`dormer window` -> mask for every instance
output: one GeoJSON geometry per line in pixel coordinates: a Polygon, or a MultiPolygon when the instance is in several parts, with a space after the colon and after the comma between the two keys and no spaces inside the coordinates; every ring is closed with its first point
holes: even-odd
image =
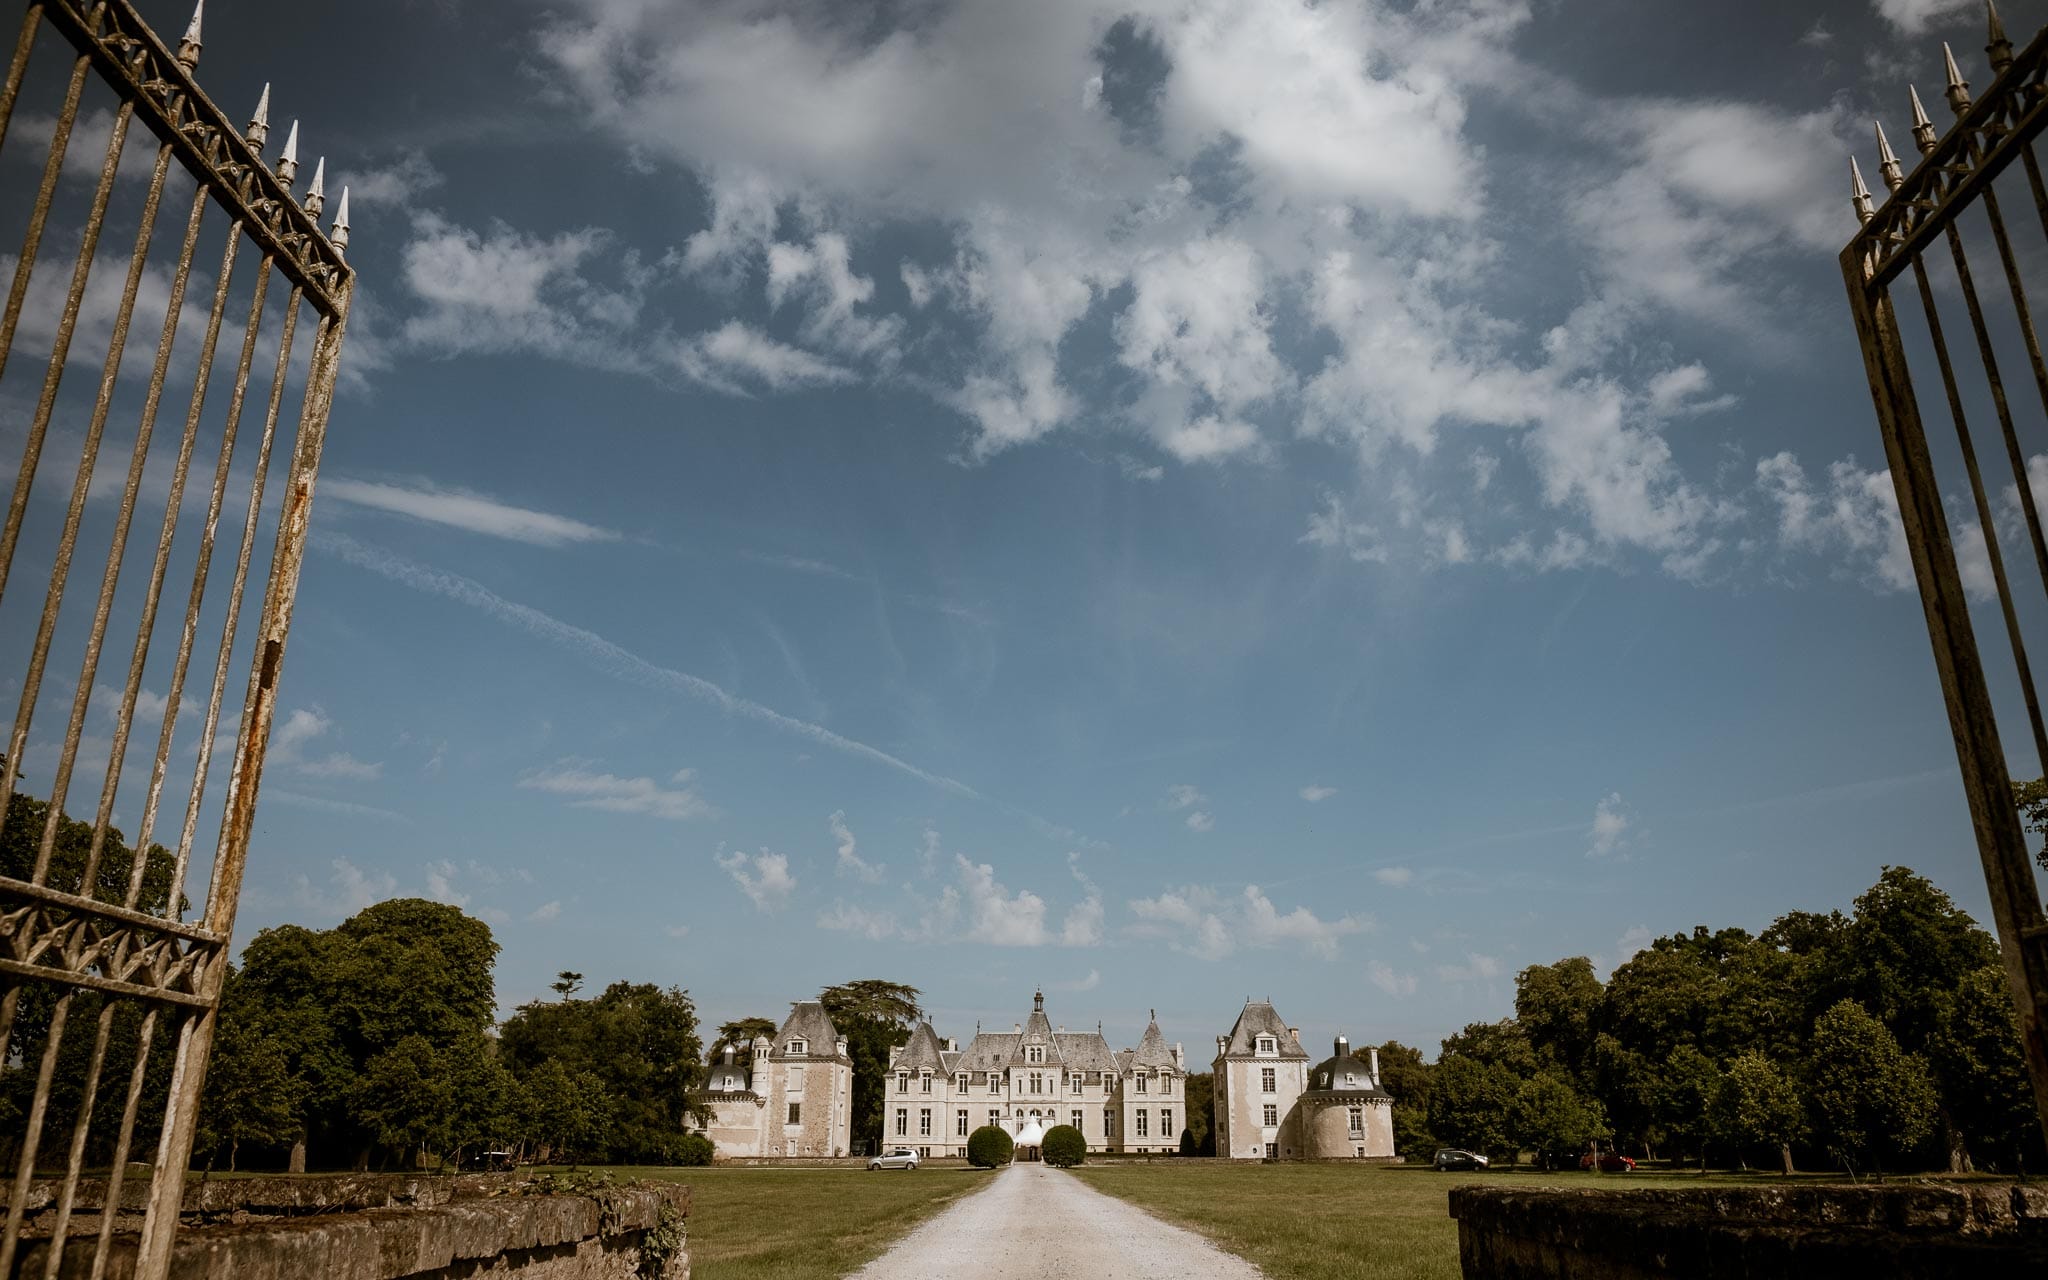
{"type": "Polygon", "coordinates": [[[898,1094],[907,1093],[908,1089],[908,1081],[909,1077],[907,1072],[898,1072],[896,1078],[897,1090],[898,1094]]]}
{"type": "Polygon", "coordinates": [[[786,1048],[787,1053],[794,1056],[806,1055],[808,1051],[807,1041],[799,1038],[789,1041],[786,1048]]]}
{"type": "Polygon", "coordinates": [[[1263,1055],[1270,1055],[1276,1053],[1276,1042],[1272,1037],[1262,1036],[1257,1039],[1257,1053],[1263,1055]]]}
{"type": "Polygon", "coordinates": [[[1026,1058],[1028,1064],[1042,1064],[1044,1060],[1044,1049],[1040,1046],[1031,1046],[1026,1049],[1026,1058]]]}
{"type": "Polygon", "coordinates": [[[932,1084],[932,1073],[927,1070],[920,1073],[921,1092],[926,1093],[930,1093],[932,1084]]]}
{"type": "Polygon", "coordinates": [[[958,1073],[956,1077],[956,1091],[962,1093],[967,1091],[969,1083],[969,1077],[967,1073],[958,1073]]]}
{"type": "Polygon", "coordinates": [[[1346,1087],[1354,1087],[1356,1083],[1356,1078],[1354,1074],[1347,1072],[1345,1079],[1345,1083],[1346,1087]]]}

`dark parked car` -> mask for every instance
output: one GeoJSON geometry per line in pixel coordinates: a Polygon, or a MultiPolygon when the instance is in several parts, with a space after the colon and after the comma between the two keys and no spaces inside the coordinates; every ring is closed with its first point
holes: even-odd
{"type": "MultiPolygon", "coordinates": [[[[1630,1158],[1610,1150],[1599,1154],[1597,1158],[1599,1171],[1613,1173],[1633,1172],[1636,1163],[1630,1158]]],[[[1593,1153],[1588,1152],[1581,1156],[1579,1167],[1583,1170],[1590,1170],[1594,1168],[1596,1158],[1593,1153]]]]}
{"type": "Polygon", "coordinates": [[[1460,1149],[1443,1148],[1436,1151],[1433,1161],[1434,1167],[1440,1171],[1467,1170],[1485,1170],[1489,1165],[1488,1157],[1480,1154],[1460,1149]]]}

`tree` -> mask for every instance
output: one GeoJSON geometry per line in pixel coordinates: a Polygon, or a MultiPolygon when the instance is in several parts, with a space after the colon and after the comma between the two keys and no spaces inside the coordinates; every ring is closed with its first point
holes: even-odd
{"type": "MultiPolygon", "coordinates": [[[[1429,1116],[1434,1066],[1424,1061],[1422,1051],[1390,1039],[1378,1048],[1381,1086],[1393,1099],[1392,1124],[1396,1154],[1409,1161],[1428,1161],[1440,1143],[1430,1129],[1429,1116]]],[[[1357,1050],[1354,1056],[1369,1059],[1368,1050],[1357,1050]]]]}
{"type": "Polygon", "coordinates": [[[1604,992],[1588,957],[1565,958],[1552,965],[1532,965],[1519,972],[1516,983],[1515,1017],[1542,1064],[1558,1069],[1583,1086],[1590,1086],[1596,1020],[1604,992]]]}
{"type": "Polygon", "coordinates": [[[1854,1001],[1842,1000],[1822,1015],[1815,1025],[1807,1093],[1819,1138],[1852,1175],[1864,1158],[1909,1152],[1931,1131],[1935,1097],[1924,1060],[1903,1052],[1885,1026],[1854,1001]]]}
{"type": "Polygon", "coordinates": [[[1446,1052],[1439,1060],[1433,1080],[1428,1113],[1428,1126],[1443,1142],[1512,1162],[1517,1150],[1512,1129],[1511,1113],[1522,1077],[1504,1064],[1446,1052]]]}
{"type": "Polygon", "coordinates": [[[2043,836],[2043,845],[2036,853],[2036,858],[2044,870],[2048,870],[2048,778],[2037,778],[2029,781],[2013,783],[2016,805],[2020,811],[2023,824],[2038,835],[2043,836]]]}
{"type": "Polygon", "coordinates": [[[350,1105],[356,1119],[379,1145],[409,1153],[448,1150],[452,1135],[451,1115],[455,1101],[455,1090],[443,1063],[425,1037],[413,1033],[369,1059],[351,1092],[350,1105]]]}
{"type": "Polygon", "coordinates": [[[574,1157],[602,1153],[607,1148],[613,1104],[602,1080],[588,1071],[571,1071],[560,1059],[548,1058],[520,1079],[526,1111],[520,1118],[522,1135],[540,1148],[543,1158],[574,1157]]]}
{"type": "Polygon", "coordinates": [[[2022,1052],[2019,1025],[2005,971],[1994,963],[1965,974],[1955,990],[1947,995],[1928,1054],[1937,1063],[1954,1121],[1988,1155],[1995,1156],[2003,1169],[2023,1169],[2030,1152],[2038,1165],[2042,1157],[2041,1135],[2022,1052]]]}
{"type": "Polygon", "coordinates": [[[680,1140],[676,1164],[687,1167],[701,1167],[711,1164],[715,1156],[715,1145],[710,1139],[698,1133],[688,1133],[680,1140]]]}
{"type": "Polygon", "coordinates": [[[918,1002],[921,992],[913,986],[876,979],[863,979],[826,987],[819,996],[837,1031],[846,1038],[853,1065],[853,1080],[850,1104],[851,1137],[880,1141],[884,1124],[883,1090],[890,1049],[903,1045],[925,1013],[918,1002]]]}
{"type": "Polygon", "coordinates": [[[1072,1167],[1084,1162],[1088,1149],[1085,1137],[1080,1130],[1070,1125],[1058,1125],[1045,1132],[1041,1145],[1041,1154],[1045,1163],[1060,1168],[1072,1167]]]}
{"type": "Polygon", "coordinates": [[[531,1002],[520,1007],[500,1030],[500,1052],[515,1075],[525,1077],[549,1062],[559,1063],[571,1077],[587,1075],[597,1082],[596,1092],[609,1100],[602,1152],[617,1163],[673,1163],[688,1112],[687,1095],[701,1085],[705,1069],[693,1002],[685,990],[619,981],[594,998],[531,1002]]]}
{"type": "Polygon", "coordinates": [[[244,1001],[237,975],[230,970],[223,992],[223,1005],[208,1072],[195,1147],[213,1158],[225,1151],[228,1171],[234,1171],[242,1142],[269,1145],[289,1141],[300,1132],[300,1081],[295,1078],[283,1044],[263,1034],[251,1019],[234,1015],[244,1001]]]}
{"type": "Polygon", "coordinates": [[[1010,1163],[1014,1153],[1014,1140],[1010,1134],[998,1126],[984,1125],[974,1130],[970,1135],[967,1148],[968,1159],[971,1165],[978,1168],[996,1168],[1010,1163]]]}
{"type": "Polygon", "coordinates": [[[1184,1081],[1184,1102],[1187,1125],[1183,1140],[1183,1154],[1211,1156],[1215,1155],[1215,1137],[1213,1129],[1213,1075],[1208,1072],[1189,1074],[1184,1081]],[[1192,1150],[1188,1149],[1191,1140],[1192,1150]]]}
{"type": "Polygon", "coordinates": [[[1791,1145],[1804,1139],[1806,1131],[1805,1110],[1794,1081],[1762,1054],[1751,1050],[1732,1059],[1718,1081],[1709,1112],[1709,1130],[1715,1140],[1738,1152],[1767,1147],[1774,1150],[1784,1174],[1793,1173],[1791,1145]]]}
{"type": "Polygon", "coordinates": [[[746,1049],[757,1037],[765,1037],[772,1040],[779,1028],[778,1024],[770,1018],[756,1016],[739,1018],[722,1023],[717,1029],[715,1044],[719,1046],[733,1046],[744,1058],[746,1049]]]}
{"type": "Polygon", "coordinates": [[[549,985],[565,1001],[582,988],[584,975],[576,971],[563,970],[558,973],[557,980],[549,985]]]}
{"type": "Polygon", "coordinates": [[[1608,1137],[1609,1129],[1598,1101],[1585,1098],[1561,1070],[1546,1068],[1518,1084],[1508,1111],[1509,1133],[1515,1144],[1533,1150],[1544,1168],[1566,1167],[1592,1141],[1608,1137]]]}

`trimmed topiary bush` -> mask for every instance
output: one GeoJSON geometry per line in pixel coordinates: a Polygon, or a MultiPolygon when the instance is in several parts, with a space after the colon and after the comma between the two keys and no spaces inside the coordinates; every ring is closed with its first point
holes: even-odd
{"type": "Polygon", "coordinates": [[[1009,1133],[997,1126],[982,1126],[974,1131],[969,1137],[967,1149],[970,1165],[981,1168],[996,1168],[1010,1163],[1014,1153],[1014,1141],[1009,1133]]]}
{"type": "Polygon", "coordinates": [[[713,1142],[702,1134],[689,1133],[682,1136],[677,1145],[676,1164],[683,1166],[704,1166],[712,1163],[716,1151],[713,1142]]]}
{"type": "Polygon", "coordinates": [[[1084,1136],[1080,1130],[1070,1125],[1058,1125],[1046,1132],[1041,1145],[1041,1154],[1045,1163],[1061,1168],[1072,1167],[1083,1162],[1087,1153],[1087,1144],[1084,1136]]]}

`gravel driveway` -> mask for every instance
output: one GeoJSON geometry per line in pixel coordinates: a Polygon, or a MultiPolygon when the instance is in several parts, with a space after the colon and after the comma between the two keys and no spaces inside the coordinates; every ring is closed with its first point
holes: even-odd
{"type": "MultiPolygon", "coordinates": [[[[856,1280],[957,1276],[988,1280],[1043,1280],[1049,1276],[1084,1276],[1091,1280],[1255,1280],[1263,1274],[1251,1264],[1221,1251],[1198,1234],[1166,1223],[1126,1203],[1093,1190],[1072,1174],[1036,1164],[1014,1165],[992,1176],[991,1183],[921,1225],[886,1253],[855,1274],[856,1280]]],[[[872,1176],[927,1176],[914,1172],[872,1176]]]]}

